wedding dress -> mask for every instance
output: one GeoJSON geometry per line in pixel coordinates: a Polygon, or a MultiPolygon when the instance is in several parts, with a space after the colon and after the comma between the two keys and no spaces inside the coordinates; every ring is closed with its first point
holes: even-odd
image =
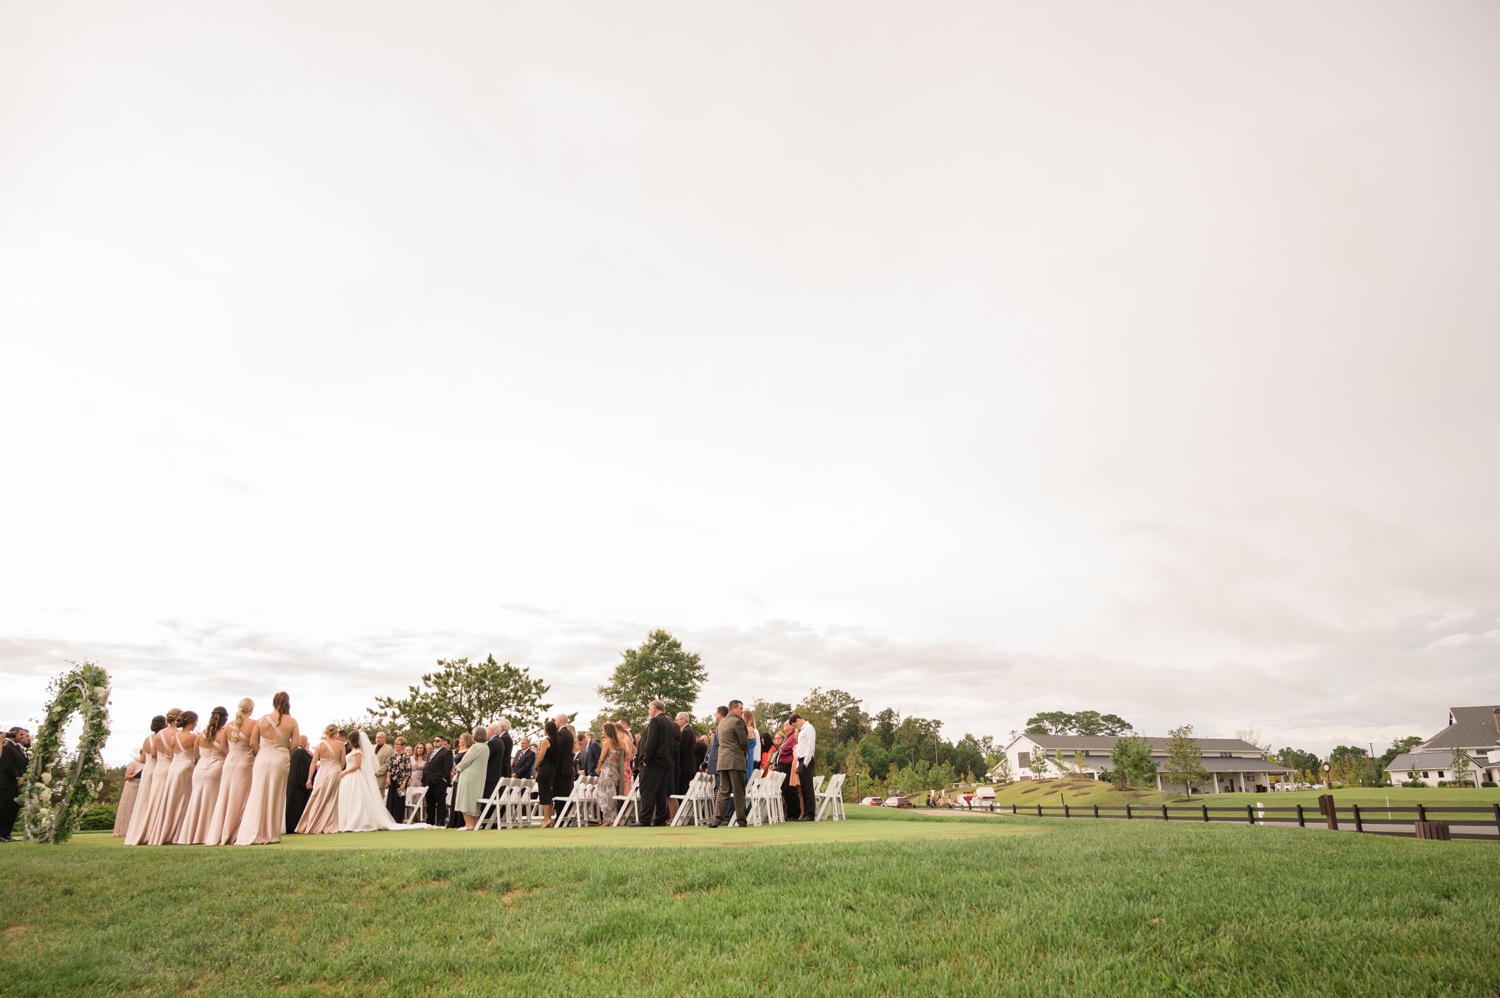
{"type": "Polygon", "coordinates": [[[361,832],[383,830],[406,830],[425,829],[434,827],[426,824],[404,824],[396,822],[384,805],[384,797],[379,791],[374,771],[375,752],[365,733],[361,731],[358,736],[359,748],[350,752],[352,756],[356,751],[361,759],[360,767],[340,782],[339,789],[338,811],[340,832],[361,832]]]}

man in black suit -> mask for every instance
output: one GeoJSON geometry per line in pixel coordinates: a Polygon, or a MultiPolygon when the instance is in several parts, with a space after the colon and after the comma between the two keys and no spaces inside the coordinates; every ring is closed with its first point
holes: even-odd
{"type": "Polygon", "coordinates": [[[307,747],[308,738],[303,734],[298,745],[291,751],[286,797],[286,827],[289,832],[294,832],[302,816],[311,793],[306,787],[312,759],[307,747]]]}
{"type": "Polygon", "coordinates": [[[684,711],[679,713],[676,718],[678,730],[676,772],[677,778],[674,794],[686,795],[694,775],[698,772],[699,764],[697,754],[698,736],[691,725],[690,714],[684,711]]]}
{"type": "Polygon", "coordinates": [[[580,759],[580,766],[584,775],[592,777],[597,775],[598,766],[601,755],[601,748],[599,742],[595,740],[591,732],[585,731],[583,735],[584,743],[579,753],[580,759]]]}
{"type": "Polygon", "coordinates": [[[492,795],[494,788],[500,779],[510,777],[512,743],[509,731],[510,725],[509,721],[503,718],[488,729],[489,737],[487,744],[489,751],[486,768],[484,799],[489,799],[492,795]]]}
{"type": "Polygon", "coordinates": [[[20,808],[17,798],[18,786],[29,765],[29,758],[26,748],[31,742],[29,731],[20,727],[14,727],[7,732],[0,750],[0,842],[13,842],[12,833],[20,808]]]}
{"type": "Polygon", "coordinates": [[[522,736],[519,743],[520,749],[512,763],[512,777],[518,779],[535,779],[536,752],[531,748],[530,738],[522,736]]]}
{"type": "Polygon", "coordinates": [[[640,808],[642,826],[665,826],[668,822],[668,780],[677,746],[678,733],[674,725],[665,715],[665,702],[653,699],[649,707],[649,718],[638,753],[638,758],[642,759],[640,808]]]}
{"type": "Polygon", "coordinates": [[[441,828],[446,824],[447,810],[446,797],[453,767],[453,757],[446,738],[440,734],[433,737],[433,749],[423,767],[423,783],[426,788],[426,823],[441,828]]]}

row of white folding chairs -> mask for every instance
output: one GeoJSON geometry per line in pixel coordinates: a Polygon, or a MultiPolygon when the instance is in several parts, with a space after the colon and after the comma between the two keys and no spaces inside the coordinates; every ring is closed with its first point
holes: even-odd
{"type": "Polygon", "coordinates": [[[539,802],[533,797],[537,781],[517,778],[501,778],[496,784],[489,797],[482,801],[482,810],[476,822],[476,828],[483,829],[491,827],[508,828],[528,827],[541,818],[539,802]]]}
{"type": "Polygon", "coordinates": [[[759,773],[754,774],[746,789],[748,818],[750,823],[755,825],[780,823],[786,821],[782,788],[787,774],[773,770],[763,775],[759,773]]]}
{"type": "Polygon", "coordinates": [[[572,821],[580,828],[602,816],[598,803],[599,785],[598,777],[582,775],[576,779],[568,796],[554,798],[556,809],[554,820],[554,827],[560,827],[572,821]]]}
{"type": "Polygon", "coordinates": [[[840,772],[829,778],[826,788],[815,792],[817,807],[814,820],[842,820],[846,817],[842,795],[842,789],[846,776],[840,772]]]}
{"type": "Polygon", "coordinates": [[[714,781],[711,775],[701,772],[694,775],[685,794],[675,794],[669,795],[680,802],[676,814],[670,822],[672,827],[680,827],[689,824],[708,824],[712,821],[714,806],[714,781]]]}

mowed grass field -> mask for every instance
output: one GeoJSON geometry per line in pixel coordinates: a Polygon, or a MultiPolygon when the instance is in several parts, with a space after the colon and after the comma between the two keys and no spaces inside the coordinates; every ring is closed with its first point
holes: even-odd
{"type": "Polygon", "coordinates": [[[1244,826],[897,814],[853,810],[849,823],[743,830],[624,830],[396,833],[292,838],[285,847],[124,849],[103,836],[81,836],[63,848],[0,847],[0,993],[7,995],[201,994],[318,996],[547,994],[552,995],[1329,995],[1500,995],[1500,843],[1422,841],[1244,826]]]}
{"type": "MultiPolygon", "coordinates": [[[[996,803],[1005,807],[1057,807],[1064,803],[1081,806],[1122,807],[1126,804],[1141,807],[1187,802],[1188,798],[1179,793],[1166,793],[1143,789],[1117,790],[1111,783],[1080,778],[1060,778],[1040,781],[1019,781],[996,789],[996,803]]],[[[1487,807],[1500,800],[1500,788],[1353,788],[1331,790],[1337,805],[1358,804],[1362,807],[1384,805],[1388,797],[1391,806],[1413,806],[1418,803],[1430,806],[1458,805],[1487,807]]],[[[1270,807],[1302,805],[1316,809],[1318,796],[1330,791],[1305,790],[1288,792],[1192,795],[1191,804],[1207,804],[1211,807],[1241,807],[1258,802],[1270,807]]]]}

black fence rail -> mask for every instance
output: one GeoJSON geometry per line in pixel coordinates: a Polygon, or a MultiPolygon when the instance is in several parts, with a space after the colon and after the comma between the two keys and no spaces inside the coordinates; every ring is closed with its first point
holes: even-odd
{"type": "Polygon", "coordinates": [[[1073,819],[1093,819],[1213,822],[1288,827],[1312,827],[1411,837],[1418,836],[1418,826],[1434,822],[1447,825],[1452,838],[1485,839],[1500,842],[1500,803],[1478,806],[1446,805],[1404,805],[1334,804],[1332,796],[1324,796],[1318,806],[1249,804],[1232,806],[1199,804],[1102,806],[1098,805],[992,805],[985,810],[1016,815],[1073,819]]]}

